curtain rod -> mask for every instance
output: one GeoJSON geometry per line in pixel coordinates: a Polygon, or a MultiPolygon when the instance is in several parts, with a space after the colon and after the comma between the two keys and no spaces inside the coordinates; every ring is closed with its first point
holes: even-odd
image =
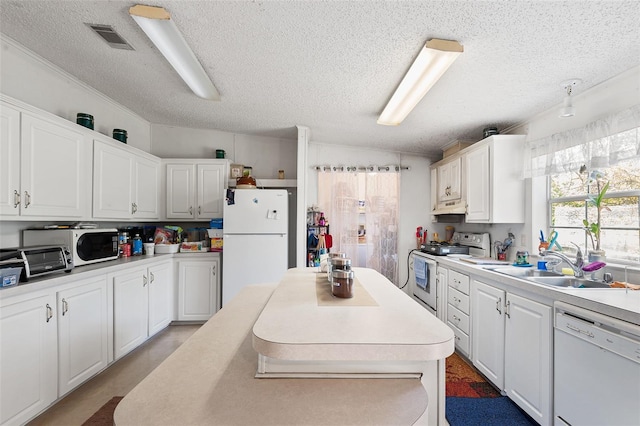
{"type": "Polygon", "coordinates": [[[338,166],[325,165],[321,166],[313,166],[312,169],[319,171],[329,172],[333,171],[348,172],[356,172],[360,171],[367,172],[386,172],[393,171],[398,172],[402,170],[410,170],[410,167],[406,166],[392,165],[379,166],[375,165],[365,166],[338,166]]]}

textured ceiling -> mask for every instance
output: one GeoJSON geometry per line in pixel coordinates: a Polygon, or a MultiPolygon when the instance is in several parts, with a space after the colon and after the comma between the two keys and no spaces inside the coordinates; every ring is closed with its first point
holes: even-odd
{"type": "Polygon", "coordinates": [[[576,77],[584,82],[574,90],[574,95],[640,64],[640,2],[632,1],[281,1],[160,1],[150,4],[167,8],[222,95],[222,102],[206,101],[194,96],[128,14],[131,1],[0,1],[0,31],[153,123],[289,138],[296,139],[295,125],[309,126],[313,141],[380,148],[438,156],[441,147],[456,139],[479,140],[484,127],[492,125],[504,130],[562,102],[562,81],[576,77]],[[465,48],[463,54],[399,127],[378,126],[375,120],[424,43],[429,38],[457,39],[465,48]],[[132,51],[111,49],[83,23],[111,24],[136,50],[132,51]]]}

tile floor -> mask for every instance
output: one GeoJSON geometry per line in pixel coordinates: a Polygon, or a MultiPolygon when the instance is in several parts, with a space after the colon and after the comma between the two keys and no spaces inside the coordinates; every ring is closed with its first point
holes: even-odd
{"type": "Polygon", "coordinates": [[[124,396],[142,380],[201,326],[199,325],[171,325],[133,351],[113,364],[105,370],[73,391],[31,422],[30,425],[58,425],[65,426],[80,425],[114,396],[124,396]]]}

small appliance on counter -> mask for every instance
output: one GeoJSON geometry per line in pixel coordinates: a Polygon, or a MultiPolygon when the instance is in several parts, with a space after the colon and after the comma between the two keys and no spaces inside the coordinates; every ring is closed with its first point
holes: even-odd
{"type": "Polygon", "coordinates": [[[425,253],[426,253],[438,256],[443,256],[451,254],[469,254],[469,247],[457,244],[450,244],[446,242],[440,242],[432,241],[427,244],[423,245],[420,250],[425,253]]]}
{"type": "Polygon", "coordinates": [[[25,247],[50,246],[59,246],[68,248],[74,266],[78,266],[116,259],[118,258],[118,229],[98,229],[32,229],[23,231],[23,244],[25,247]]]}
{"type": "Polygon", "coordinates": [[[69,250],[63,246],[40,246],[36,247],[12,248],[0,249],[0,260],[2,263],[2,270],[6,267],[13,268],[22,268],[19,281],[24,282],[33,277],[58,272],[70,272],[74,266],[72,256],[69,250]]]}
{"type": "Polygon", "coordinates": [[[425,245],[421,246],[421,252],[436,256],[456,255],[463,256],[467,255],[479,258],[489,257],[491,248],[490,237],[489,233],[476,233],[454,232],[450,242],[442,241],[438,242],[432,241],[425,245]]]}

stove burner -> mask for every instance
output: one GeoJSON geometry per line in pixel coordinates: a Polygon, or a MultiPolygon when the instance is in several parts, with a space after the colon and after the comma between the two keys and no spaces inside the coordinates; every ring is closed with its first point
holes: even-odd
{"type": "Polygon", "coordinates": [[[442,256],[449,254],[469,254],[469,247],[456,244],[457,245],[441,244],[436,243],[434,244],[430,244],[422,247],[421,250],[423,252],[435,255],[442,256]]]}

